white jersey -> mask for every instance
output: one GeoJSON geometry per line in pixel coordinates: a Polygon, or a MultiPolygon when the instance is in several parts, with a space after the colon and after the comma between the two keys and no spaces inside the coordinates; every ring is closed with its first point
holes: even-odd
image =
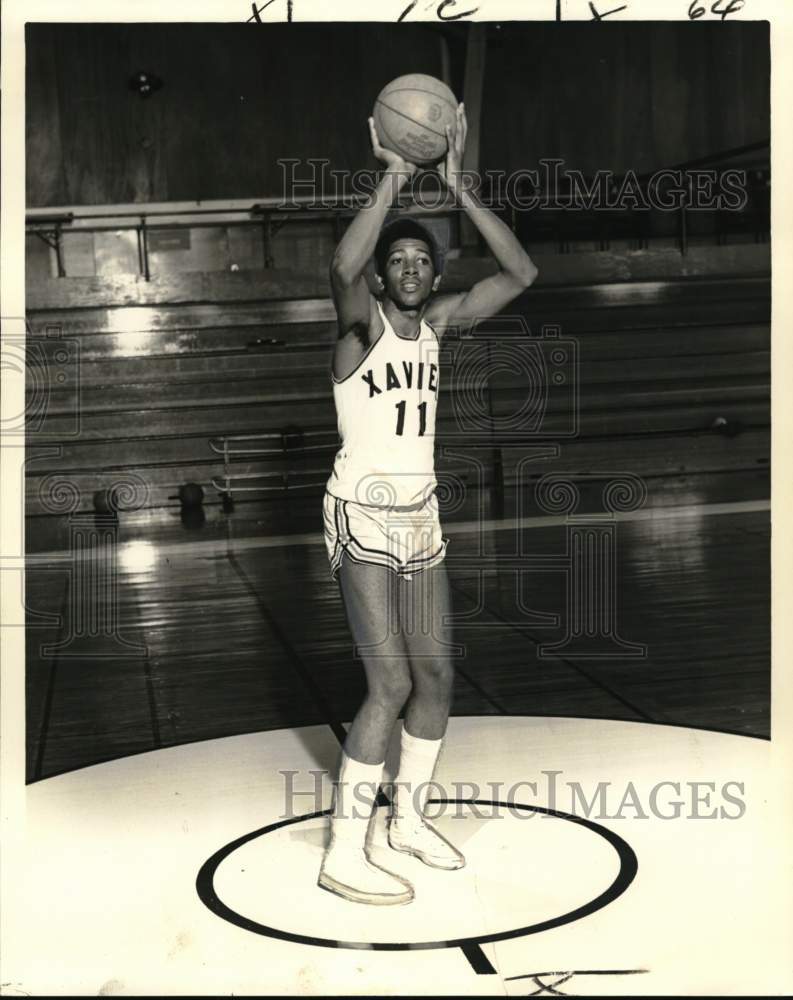
{"type": "Polygon", "coordinates": [[[439,343],[432,327],[422,319],[416,339],[398,337],[378,302],[378,309],[384,325],[383,333],[363,357],[354,371],[343,379],[332,377],[341,446],[336,455],[333,470],[327,484],[327,492],[340,499],[377,507],[412,506],[429,499],[437,486],[434,469],[435,422],[439,382],[439,343]]]}

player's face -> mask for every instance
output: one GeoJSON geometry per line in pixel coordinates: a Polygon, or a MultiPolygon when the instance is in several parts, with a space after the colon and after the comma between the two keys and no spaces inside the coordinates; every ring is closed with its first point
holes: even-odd
{"type": "Polygon", "coordinates": [[[385,275],[382,276],[386,292],[395,304],[404,309],[419,308],[432,293],[435,276],[434,266],[429,247],[423,240],[406,238],[395,241],[390,248],[385,267],[385,275]]]}

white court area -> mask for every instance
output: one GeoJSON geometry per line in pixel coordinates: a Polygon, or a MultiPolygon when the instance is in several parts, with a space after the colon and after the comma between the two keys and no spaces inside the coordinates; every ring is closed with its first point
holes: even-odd
{"type": "Polygon", "coordinates": [[[312,791],[311,770],[335,772],[338,746],[330,727],[264,732],[159,750],[46,779],[27,788],[27,862],[3,979],[5,995],[333,995],[653,995],[785,993],[793,980],[789,933],[789,846],[773,834],[770,743],[756,739],[642,723],[557,718],[452,718],[436,777],[450,800],[436,825],[465,852],[469,864],[458,872],[431,871],[415,859],[393,853],[384,843],[384,808],[374,824],[374,856],[415,883],[417,897],[409,906],[376,908],[345,902],[315,886],[326,830],[326,817],[310,815],[330,805],[331,779],[321,781],[322,802],[299,796],[288,819],[284,771],[293,771],[294,789],[312,791]],[[474,795],[481,801],[513,801],[524,810],[470,805],[474,795]],[[588,818],[580,796],[595,804],[588,818]]]}

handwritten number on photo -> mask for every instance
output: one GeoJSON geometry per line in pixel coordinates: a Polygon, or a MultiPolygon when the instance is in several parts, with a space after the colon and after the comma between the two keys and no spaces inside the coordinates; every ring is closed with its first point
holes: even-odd
{"type": "MultiPolygon", "coordinates": [[[[441,0],[436,9],[436,15],[439,20],[444,21],[454,21],[471,16],[477,12],[479,8],[475,8],[457,13],[446,13],[447,8],[452,8],[456,6],[457,0],[441,0]]],[[[419,0],[412,0],[398,17],[397,22],[402,22],[415,7],[419,0]]]]}
{"type": "Polygon", "coordinates": [[[605,12],[599,12],[591,1],[589,4],[590,11],[592,15],[592,19],[595,20],[600,21],[611,15],[627,9],[627,5],[622,6],[605,12]]]}
{"type": "MultiPolygon", "coordinates": [[[[264,23],[261,18],[260,14],[276,0],[267,0],[267,2],[259,5],[254,1],[252,4],[252,17],[247,20],[252,20],[259,24],[264,23]]],[[[287,8],[287,15],[286,19],[290,24],[293,20],[293,0],[287,0],[286,6],[287,8]]]]}
{"type": "MultiPolygon", "coordinates": [[[[710,13],[720,16],[723,22],[728,15],[741,11],[745,4],[745,0],[717,0],[710,7],[710,13]]],[[[707,12],[707,6],[697,0],[692,0],[688,10],[689,18],[693,20],[704,16],[707,12]]]]}
{"type": "MultiPolygon", "coordinates": [[[[709,13],[719,17],[724,21],[729,15],[737,13],[744,8],[746,0],[716,0],[708,6],[707,0],[691,0],[688,9],[689,20],[697,20],[709,13]]],[[[437,19],[446,22],[471,17],[479,11],[479,7],[459,12],[453,12],[457,5],[457,0],[440,0],[435,11],[437,19]]],[[[251,5],[252,15],[248,20],[261,24],[265,23],[261,17],[261,13],[277,1],[269,0],[261,4],[254,0],[251,5]]],[[[600,12],[591,0],[589,6],[593,19],[600,21],[611,15],[627,9],[627,5],[600,12]]],[[[418,0],[411,0],[397,18],[397,22],[402,22],[417,6],[418,0]]],[[[293,22],[293,0],[286,0],[286,22],[293,22]]],[[[556,21],[562,20],[562,0],[556,0],[556,21]]],[[[429,4],[428,10],[435,4],[429,4]]]]}

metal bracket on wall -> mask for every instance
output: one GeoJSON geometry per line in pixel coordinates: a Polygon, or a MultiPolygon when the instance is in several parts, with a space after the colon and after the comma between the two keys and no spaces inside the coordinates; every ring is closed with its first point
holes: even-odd
{"type": "Polygon", "coordinates": [[[262,222],[264,265],[265,269],[274,267],[274,259],[272,253],[272,249],[273,227],[271,218],[269,214],[264,214],[262,222]]]}
{"type": "Polygon", "coordinates": [[[150,273],[148,247],[147,220],[145,215],[140,215],[140,224],[136,229],[138,245],[139,266],[141,274],[147,282],[150,281],[150,273]]]}
{"type": "Polygon", "coordinates": [[[58,277],[66,277],[65,267],[64,269],[61,241],[61,228],[58,224],[53,230],[34,230],[35,235],[39,237],[45,244],[55,251],[56,257],[58,277]]]}
{"type": "Polygon", "coordinates": [[[35,235],[48,246],[55,251],[58,277],[65,277],[66,275],[63,259],[62,238],[62,227],[72,223],[74,219],[74,214],[70,212],[52,216],[39,216],[34,218],[26,217],[26,226],[33,226],[28,231],[35,235]]]}
{"type": "MultiPolygon", "coordinates": [[[[688,221],[687,216],[686,201],[681,202],[680,215],[680,251],[682,256],[687,255],[688,249],[688,221]]],[[[692,179],[687,175],[686,184],[686,196],[690,201],[692,194],[692,179]]]]}
{"type": "Polygon", "coordinates": [[[270,212],[258,205],[251,210],[253,214],[261,216],[263,246],[264,268],[271,268],[275,266],[273,251],[273,241],[275,236],[289,220],[291,216],[280,214],[275,220],[270,212]]]}

